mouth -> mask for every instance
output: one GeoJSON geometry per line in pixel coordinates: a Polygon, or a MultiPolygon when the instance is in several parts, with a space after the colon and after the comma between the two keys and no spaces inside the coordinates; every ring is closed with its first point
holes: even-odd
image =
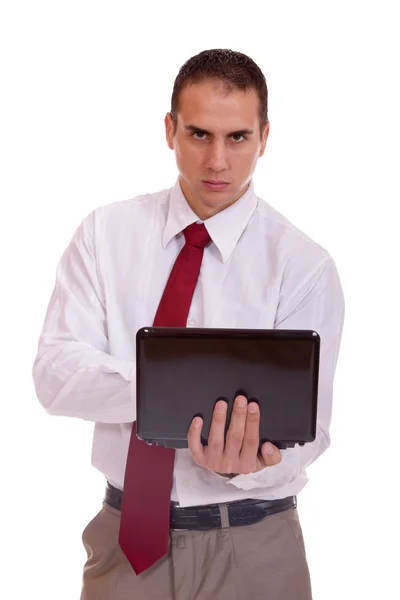
{"type": "Polygon", "coordinates": [[[204,185],[209,189],[217,191],[225,189],[229,184],[228,182],[220,181],[210,180],[208,181],[203,181],[204,185]]]}

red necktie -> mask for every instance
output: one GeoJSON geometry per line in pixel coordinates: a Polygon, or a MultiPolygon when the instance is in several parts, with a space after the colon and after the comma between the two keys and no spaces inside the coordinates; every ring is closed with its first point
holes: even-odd
{"type": "MultiPolygon", "coordinates": [[[[132,429],[125,474],[119,537],[120,546],[137,575],[144,571],[168,552],[170,510],[170,498],[175,455],[174,449],[147,444],[136,436],[136,421],[132,429]]],[[[210,242],[210,237],[204,225],[194,223],[184,230],[186,243],[176,260],[168,280],[155,317],[153,326],[186,327],[187,318],[198,277],[205,247],[210,242]]]]}

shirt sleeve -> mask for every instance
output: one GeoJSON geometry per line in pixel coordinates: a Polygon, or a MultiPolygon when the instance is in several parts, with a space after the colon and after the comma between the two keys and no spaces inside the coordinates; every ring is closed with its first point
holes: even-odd
{"type": "Polygon", "coordinates": [[[332,408],[333,384],[344,320],[344,297],[338,274],[333,260],[329,257],[323,264],[315,268],[307,275],[307,263],[301,265],[298,259],[291,269],[292,277],[288,274],[282,285],[283,292],[293,285],[290,280],[294,277],[300,282],[278,307],[275,323],[275,329],[307,329],[316,331],[320,337],[320,355],[317,418],[316,439],[302,446],[297,445],[282,451],[282,461],[277,465],[265,468],[255,474],[241,474],[227,480],[227,484],[246,490],[284,485],[291,482],[326,450],[330,443],[329,429],[331,420],[332,408]]]}
{"type": "Polygon", "coordinates": [[[82,418],[91,421],[107,423],[134,422],[136,414],[134,383],[136,378],[136,367],[134,361],[118,358],[109,354],[104,293],[98,274],[95,252],[95,210],[79,226],[57,265],[55,286],[48,307],[32,371],[36,393],[40,402],[49,414],[82,418]]]}

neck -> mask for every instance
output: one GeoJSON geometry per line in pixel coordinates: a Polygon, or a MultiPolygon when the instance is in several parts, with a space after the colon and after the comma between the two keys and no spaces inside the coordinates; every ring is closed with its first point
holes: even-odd
{"type": "Polygon", "coordinates": [[[200,220],[205,221],[237,202],[246,192],[250,185],[250,181],[233,199],[227,200],[223,205],[222,203],[216,206],[210,206],[202,202],[201,198],[196,197],[191,191],[184,180],[180,177],[179,179],[182,192],[186,200],[193,211],[197,215],[200,220]]]}

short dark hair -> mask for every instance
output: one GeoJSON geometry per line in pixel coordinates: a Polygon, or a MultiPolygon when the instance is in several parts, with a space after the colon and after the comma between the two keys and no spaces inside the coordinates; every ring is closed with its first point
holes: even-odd
{"type": "Polygon", "coordinates": [[[173,122],[175,135],[177,127],[177,116],[179,108],[179,100],[182,90],[188,85],[201,82],[207,79],[220,80],[225,86],[227,93],[231,92],[235,89],[246,90],[254,88],[259,96],[259,108],[260,136],[265,125],[268,121],[268,92],[266,80],[261,70],[251,58],[244,54],[228,49],[212,49],[203,51],[187,60],[180,69],[175,81],[171,101],[171,114],[173,122]]]}

